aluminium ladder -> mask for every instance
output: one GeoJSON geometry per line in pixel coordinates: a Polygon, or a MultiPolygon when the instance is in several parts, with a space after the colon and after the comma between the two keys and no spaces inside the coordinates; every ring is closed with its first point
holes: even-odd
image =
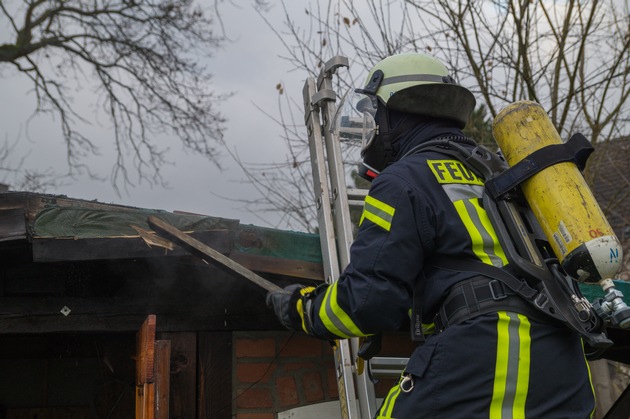
{"type": "MultiPolygon", "coordinates": [[[[347,57],[336,56],[326,62],[317,79],[311,77],[306,80],[303,91],[305,116],[305,121],[308,135],[321,248],[326,282],[330,283],[337,280],[340,274],[349,263],[350,247],[353,239],[349,208],[350,205],[362,206],[367,190],[347,189],[340,143],[330,128],[335,112],[336,93],[333,89],[332,77],[339,67],[348,67],[347,57]]],[[[336,376],[343,419],[366,419],[374,417],[377,409],[373,383],[368,376],[368,367],[372,377],[398,377],[402,372],[407,362],[406,358],[375,357],[370,360],[367,368],[360,368],[358,358],[359,342],[358,338],[337,340],[334,350],[336,376]]]]}

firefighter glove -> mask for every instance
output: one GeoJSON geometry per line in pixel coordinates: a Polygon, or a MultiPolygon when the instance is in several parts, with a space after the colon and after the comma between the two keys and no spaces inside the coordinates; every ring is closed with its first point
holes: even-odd
{"type": "Polygon", "coordinates": [[[288,286],[281,290],[277,291],[272,291],[267,294],[266,302],[269,307],[272,307],[277,317],[286,328],[293,331],[301,330],[309,333],[311,329],[310,315],[307,310],[310,308],[309,299],[309,294],[316,288],[312,287],[307,287],[298,284],[294,284],[288,286]]]}

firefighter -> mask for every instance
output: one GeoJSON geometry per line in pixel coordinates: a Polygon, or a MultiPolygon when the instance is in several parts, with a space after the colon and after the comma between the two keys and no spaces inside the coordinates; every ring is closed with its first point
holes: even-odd
{"type": "Polygon", "coordinates": [[[500,268],[509,264],[481,202],[484,180],[451,155],[432,148],[418,151],[427,141],[446,139],[471,149],[476,143],[461,133],[475,106],[474,94],[456,82],[441,62],[425,54],[411,53],[390,56],[378,63],[370,72],[365,86],[346,96],[338,109],[337,121],[341,137],[345,127],[359,120],[364,121],[361,129],[352,131],[363,140],[361,175],[373,181],[366,199],[357,236],[351,248],[350,263],[336,282],[314,288],[291,285],[282,292],[271,292],[266,299],[281,321],[289,330],[301,330],[314,337],[328,339],[368,336],[400,328],[408,323],[411,308],[434,330],[414,351],[398,383],[385,397],[376,418],[587,418],[592,416],[596,405],[581,338],[566,327],[532,308],[494,278],[437,264],[435,260],[472,259],[500,268]],[[344,115],[344,109],[361,113],[361,119],[344,115]]]}

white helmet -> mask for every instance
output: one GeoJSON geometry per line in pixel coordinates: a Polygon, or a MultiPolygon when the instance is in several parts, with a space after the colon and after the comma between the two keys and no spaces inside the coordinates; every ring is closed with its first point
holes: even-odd
{"type": "Polygon", "coordinates": [[[369,73],[364,89],[359,89],[360,93],[374,95],[389,109],[432,117],[450,119],[456,121],[461,129],[465,126],[474,108],[476,102],[472,93],[461,85],[457,84],[444,65],[433,57],[419,53],[405,53],[388,57],[377,63],[369,73]]]}

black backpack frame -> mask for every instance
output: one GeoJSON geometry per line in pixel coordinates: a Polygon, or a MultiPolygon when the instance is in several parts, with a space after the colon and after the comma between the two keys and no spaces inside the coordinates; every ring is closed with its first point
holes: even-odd
{"type": "MultiPolygon", "coordinates": [[[[461,137],[444,137],[429,141],[410,150],[403,158],[409,155],[427,151],[435,151],[452,157],[460,161],[485,181],[482,202],[509,262],[505,268],[495,267],[473,259],[436,258],[432,266],[441,269],[474,272],[500,281],[542,313],[562,323],[580,335],[588,345],[600,352],[612,345],[605,332],[605,321],[582,294],[576,281],[564,271],[545,236],[539,223],[526,201],[520,188],[522,182],[547,167],[560,162],[572,161],[582,170],[593,148],[586,138],[580,134],[575,134],[567,143],[545,147],[511,168],[500,154],[491,151],[479,144],[472,148],[463,146],[474,142],[461,137]]],[[[412,321],[412,334],[419,329],[412,321]]]]}

